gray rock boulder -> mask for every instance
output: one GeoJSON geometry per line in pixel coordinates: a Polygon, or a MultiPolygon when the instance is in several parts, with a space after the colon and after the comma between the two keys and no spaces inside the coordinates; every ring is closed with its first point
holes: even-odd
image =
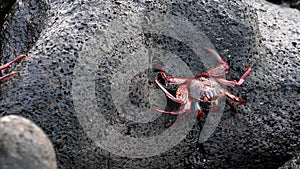
{"type": "Polygon", "coordinates": [[[1,149],[0,158],[0,163],[1,169],[22,169],[26,168],[45,169],[57,169],[56,163],[55,154],[52,144],[48,138],[43,131],[29,120],[25,118],[19,116],[13,115],[8,115],[0,118],[0,151],[1,149]]]}

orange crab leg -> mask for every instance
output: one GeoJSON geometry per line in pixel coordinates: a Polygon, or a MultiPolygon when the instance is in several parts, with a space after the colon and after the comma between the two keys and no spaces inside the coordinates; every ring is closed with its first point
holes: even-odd
{"type": "MultiPolygon", "coordinates": [[[[1,66],[0,65],[0,70],[2,70],[8,67],[14,63],[15,62],[27,56],[24,54],[22,54],[20,55],[11,61],[1,66]]],[[[12,72],[10,73],[5,75],[1,77],[0,76],[0,80],[2,80],[13,75],[18,74],[20,73],[18,72],[12,72]]]]}
{"type": "Polygon", "coordinates": [[[224,89],[223,89],[225,94],[232,100],[238,102],[242,104],[244,104],[246,101],[241,98],[238,97],[230,93],[228,90],[224,89]]]}
{"type": "Polygon", "coordinates": [[[8,67],[14,63],[15,62],[27,56],[24,54],[22,54],[20,55],[11,61],[1,66],[0,65],[0,70],[4,69],[8,67]]]}
{"type": "Polygon", "coordinates": [[[160,64],[158,64],[158,67],[160,71],[160,73],[163,79],[167,81],[168,84],[180,84],[185,83],[188,79],[189,81],[189,78],[185,78],[177,77],[167,76],[166,73],[162,68],[160,64]]]}
{"type": "MultiPolygon", "coordinates": [[[[157,112],[169,114],[176,115],[181,115],[181,114],[183,115],[179,117],[178,120],[182,120],[191,110],[192,101],[189,98],[188,101],[186,103],[181,106],[179,110],[174,110],[168,111],[156,108],[153,108],[153,110],[157,111],[157,112]]],[[[168,125],[167,126],[168,129],[170,127],[175,123],[173,122],[168,125]]]]}
{"type": "MultiPolygon", "coordinates": [[[[225,94],[232,100],[241,103],[239,104],[244,104],[246,101],[241,98],[238,97],[232,94],[228,91],[224,89],[225,94]]],[[[234,115],[237,114],[237,110],[235,106],[227,99],[226,100],[226,104],[229,105],[232,111],[233,116],[234,115]]]]}
{"type": "Polygon", "coordinates": [[[229,67],[227,63],[216,51],[211,48],[206,48],[206,50],[208,50],[212,56],[214,56],[224,67],[224,69],[225,67],[228,71],[229,67]]]}
{"type": "Polygon", "coordinates": [[[162,113],[170,114],[175,115],[183,114],[184,113],[188,113],[190,111],[191,107],[191,101],[188,101],[187,103],[181,106],[179,110],[174,110],[168,111],[156,108],[152,108],[156,111],[162,113]]]}
{"type": "Polygon", "coordinates": [[[10,73],[5,75],[1,77],[0,76],[0,81],[6,78],[16,74],[21,74],[18,72],[12,72],[10,73]]]}
{"type": "Polygon", "coordinates": [[[204,74],[208,74],[208,76],[222,76],[226,73],[228,72],[229,66],[227,62],[220,56],[219,55],[216,51],[210,48],[207,48],[207,49],[213,57],[214,56],[221,64],[213,68],[207,70],[204,74]]]}
{"type": "Polygon", "coordinates": [[[229,86],[233,87],[241,85],[245,80],[245,79],[249,74],[251,70],[251,67],[250,66],[246,66],[246,72],[240,77],[238,81],[234,80],[230,80],[223,78],[219,77],[215,77],[216,80],[221,83],[227,86],[229,86]]]}
{"type": "Polygon", "coordinates": [[[235,106],[234,107],[233,103],[231,103],[227,98],[226,100],[226,104],[230,106],[231,110],[233,115],[236,115],[237,114],[237,110],[235,106]]]}
{"type": "Polygon", "coordinates": [[[179,98],[177,98],[175,97],[164,88],[158,81],[157,76],[155,79],[156,84],[160,87],[160,88],[166,95],[166,96],[172,100],[173,101],[181,104],[185,102],[181,99],[179,98]]]}

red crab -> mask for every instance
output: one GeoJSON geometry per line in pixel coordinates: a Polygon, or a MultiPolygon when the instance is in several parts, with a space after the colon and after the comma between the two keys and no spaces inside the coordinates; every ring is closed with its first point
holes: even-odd
{"type": "MultiPolygon", "coordinates": [[[[245,100],[236,96],[232,94],[227,90],[221,87],[220,84],[227,86],[233,87],[241,85],[250,72],[252,67],[246,65],[246,72],[240,77],[238,81],[234,80],[229,80],[222,77],[224,75],[228,72],[229,67],[226,61],[218,55],[218,53],[212,49],[208,48],[207,50],[220,62],[220,65],[209,69],[203,73],[195,76],[191,78],[187,78],[167,76],[165,70],[164,72],[159,64],[160,74],[165,81],[169,84],[178,84],[179,86],[176,92],[176,97],[169,93],[158,80],[156,76],[155,82],[166,95],[170,99],[175,102],[181,104],[180,109],[171,111],[162,110],[157,108],[153,109],[158,112],[177,115],[180,114],[186,114],[190,112],[192,108],[192,101],[196,101],[195,108],[197,111],[197,117],[201,117],[204,113],[199,105],[199,101],[205,102],[209,102],[213,103],[212,109],[216,109],[218,105],[217,103],[217,99],[225,94],[228,98],[241,104],[245,103],[245,100]]],[[[233,104],[226,98],[226,103],[231,107],[233,115],[237,113],[237,111],[233,104]]]]}
{"type": "MultiPolygon", "coordinates": [[[[11,61],[1,66],[0,65],[0,70],[2,70],[8,67],[17,61],[27,56],[24,54],[22,54],[20,55],[11,61]]],[[[13,72],[7,74],[1,77],[0,76],[0,81],[15,74],[19,74],[19,72],[17,72],[13,71],[13,72]]]]}

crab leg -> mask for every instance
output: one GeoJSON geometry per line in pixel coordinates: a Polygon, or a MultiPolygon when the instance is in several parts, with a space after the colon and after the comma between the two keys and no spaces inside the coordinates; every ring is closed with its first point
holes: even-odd
{"type": "Polygon", "coordinates": [[[210,48],[206,48],[206,50],[208,50],[212,56],[213,56],[223,65],[228,69],[229,69],[229,67],[227,63],[214,49],[210,48]]]}
{"type": "Polygon", "coordinates": [[[209,76],[223,76],[228,71],[229,67],[228,63],[221,57],[219,55],[216,51],[210,48],[207,48],[207,49],[213,57],[214,56],[221,64],[217,66],[206,71],[204,74],[207,74],[209,76]]]}
{"type": "Polygon", "coordinates": [[[19,72],[12,72],[10,73],[5,75],[1,77],[0,76],[0,81],[6,78],[16,74],[19,74],[19,72]]]}
{"type": "Polygon", "coordinates": [[[234,80],[229,80],[224,78],[216,77],[215,78],[217,81],[227,86],[229,86],[233,87],[241,85],[245,80],[246,76],[247,77],[251,70],[251,67],[250,66],[246,66],[246,72],[240,77],[238,81],[234,80]]]}
{"type": "Polygon", "coordinates": [[[236,115],[237,114],[237,110],[235,106],[234,107],[233,103],[231,103],[227,98],[226,100],[226,104],[230,106],[231,110],[233,115],[236,115]]]}
{"type": "MultiPolygon", "coordinates": [[[[21,54],[23,55],[20,55],[11,61],[1,66],[0,65],[0,70],[2,70],[8,67],[14,63],[15,62],[27,56],[25,54],[21,54]]],[[[5,75],[1,77],[0,76],[0,80],[2,80],[13,75],[18,74],[20,73],[18,72],[12,72],[10,73],[5,75]]]]}
{"type": "MultiPolygon", "coordinates": [[[[177,110],[174,110],[168,111],[157,108],[151,108],[154,110],[158,112],[167,114],[176,115],[181,115],[181,114],[183,115],[179,117],[178,120],[182,120],[190,111],[191,109],[191,105],[192,103],[190,99],[189,98],[187,102],[186,103],[186,104],[181,105],[180,109],[176,111],[177,110]]],[[[168,125],[167,126],[168,129],[170,127],[175,123],[173,122],[168,125]]]]}
{"type": "Polygon", "coordinates": [[[165,72],[162,68],[160,64],[158,64],[158,67],[160,71],[160,73],[163,79],[167,81],[168,84],[181,84],[187,81],[189,79],[187,78],[183,78],[177,77],[167,76],[165,72]]]}
{"type": "Polygon", "coordinates": [[[14,63],[15,62],[27,56],[24,54],[22,54],[20,55],[11,61],[1,66],[0,65],[0,70],[4,69],[8,67],[14,63]]]}
{"type": "Polygon", "coordinates": [[[183,114],[184,113],[188,113],[190,111],[191,107],[191,101],[189,100],[185,103],[187,104],[183,104],[180,108],[180,109],[175,111],[175,110],[168,111],[156,108],[152,108],[156,111],[162,113],[170,114],[175,115],[183,114]]]}
{"type": "Polygon", "coordinates": [[[241,98],[238,97],[230,93],[228,90],[224,89],[223,89],[225,94],[232,100],[238,102],[242,104],[244,104],[246,101],[241,98]]]}
{"type": "Polygon", "coordinates": [[[175,115],[181,114],[187,111],[188,110],[181,109],[176,111],[174,110],[168,111],[157,108],[151,108],[154,110],[158,112],[163,113],[175,115]]]}
{"type": "Polygon", "coordinates": [[[166,95],[166,96],[172,100],[173,101],[181,104],[185,102],[181,99],[179,98],[177,98],[175,97],[164,88],[158,81],[157,76],[155,79],[156,84],[160,87],[160,88],[166,95]]]}

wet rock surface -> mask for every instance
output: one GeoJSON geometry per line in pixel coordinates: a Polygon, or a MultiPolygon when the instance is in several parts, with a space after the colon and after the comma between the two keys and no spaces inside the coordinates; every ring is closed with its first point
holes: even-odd
{"type": "Polygon", "coordinates": [[[55,153],[52,144],[48,138],[41,129],[34,124],[29,120],[19,116],[14,115],[4,116],[5,117],[0,118],[0,151],[1,149],[0,158],[0,163],[1,169],[21,169],[25,168],[48,169],[55,169],[58,167],[56,166],[55,153]]]}
{"type": "MultiPolygon", "coordinates": [[[[6,62],[22,52],[26,52],[28,57],[23,65],[17,68],[23,75],[5,81],[1,88],[0,115],[19,114],[30,119],[43,129],[54,145],[59,168],[163,168],[279,168],[299,150],[299,117],[299,55],[299,11],[280,7],[261,1],[249,4],[238,1],[211,2],[197,1],[129,1],[113,1],[109,2],[85,1],[32,1],[18,5],[13,17],[4,23],[1,39],[1,63],[6,62]],[[159,135],[166,129],[166,124],[174,121],[174,117],[162,115],[155,121],[140,124],[128,121],[114,105],[114,99],[111,95],[112,81],[117,70],[122,73],[135,68],[123,66],[130,62],[125,58],[136,52],[145,45],[158,50],[164,50],[179,57],[190,69],[195,74],[204,70],[208,67],[196,59],[197,53],[176,38],[146,34],[120,33],[110,25],[117,20],[129,30],[136,30],[129,22],[122,22],[138,13],[146,23],[148,13],[153,11],[162,15],[168,14],[185,18],[209,39],[209,43],[204,42],[198,45],[205,48],[210,42],[230,65],[230,71],[226,78],[238,78],[243,72],[248,64],[252,66],[252,71],[242,86],[231,89],[232,93],[247,100],[246,105],[238,107],[239,114],[233,117],[227,107],[217,128],[208,140],[202,144],[197,143],[201,128],[205,122],[205,117],[199,121],[199,125],[195,125],[184,140],[166,152],[152,157],[140,158],[119,157],[104,149],[91,138],[85,124],[80,121],[80,112],[76,112],[72,90],[76,76],[74,70],[80,58],[93,53],[103,55],[98,62],[98,70],[95,76],[96,105],[101,105],[98,109],[112,127],[124,135],[136,138],[159,135]],[[289,17],[293,15],[292,19],[285,19],[289,17]]],[[[154,68],[133,76],[129,89],[133,99],[129,99],[130,103],[142,109],[150,109],[147,98],[151,96],[150,90],[155,86],[151,80],[158,74],[154,68]]],[[[148,61],[154,65],[158,63],[154,61],[148,61]]],[[[81,89],[87,92],[93,89],[81,89]]],[[[170,74],[176,71],[169,69],[170,74]]]]}

